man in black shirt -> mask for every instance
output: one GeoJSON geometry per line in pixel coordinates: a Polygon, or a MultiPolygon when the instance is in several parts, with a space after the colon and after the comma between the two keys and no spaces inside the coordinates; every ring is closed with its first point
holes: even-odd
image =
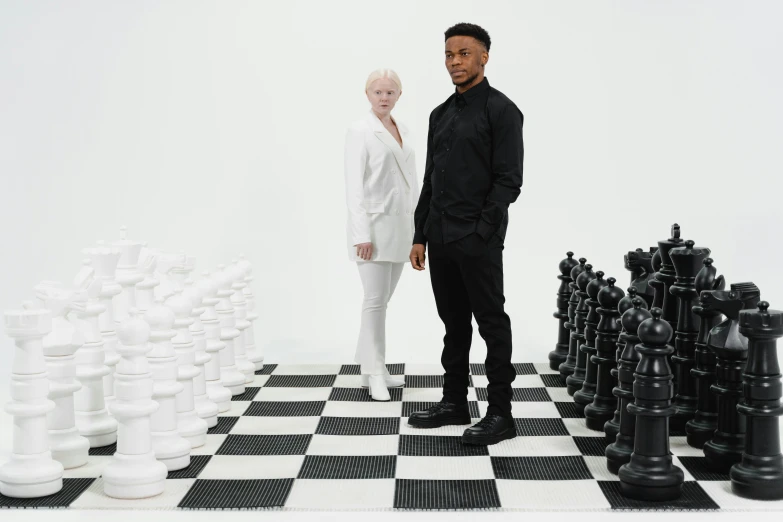
{"type": "Polygon", "coordinates": [[[516,374],[511,362],[512,344],[510,320],[504,309],[502,253],[508,221],[508,206],[518,198],[522,182],[523,158],[523,115],[511,100],[490,85],[483,71],[489,57],[490,37],[480,26],[462,23],[449,28],[445,34],[445,62],[456,91],[430,114],[426,163],[421,194],[414,216],[415,233],[410,258],[414,269],[424,270],[426,245],[429,244],[430,276],[438,313],[445,326],[444,346],[441,361],[445,371],[442,401],[427,410],[415,412],[409,417],[409,425],[426,428],[471,423],[467,402],[469,379],[469,353],[472,337],[471,314],[475,317],[479,331],[487,346],[488,410],[483,420],[463,432],[463,443],[485,445],[516,437],[516,431],[511,412],[512,384],[516,374]]]}

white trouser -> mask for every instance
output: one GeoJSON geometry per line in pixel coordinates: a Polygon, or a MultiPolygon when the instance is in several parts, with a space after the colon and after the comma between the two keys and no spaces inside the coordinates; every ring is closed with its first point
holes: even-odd
{"type": "Polygon", "coordinates": [[[361,365],[360,370],[362,374],[385,374],[385,359],[386,345],[385,326],[387,305],[393,293],[398,282],[405,263],[362,261],[357,264],[364,291],[364,297],[362,307],[361,324],[355,357],[355,362],[361,365]]]}

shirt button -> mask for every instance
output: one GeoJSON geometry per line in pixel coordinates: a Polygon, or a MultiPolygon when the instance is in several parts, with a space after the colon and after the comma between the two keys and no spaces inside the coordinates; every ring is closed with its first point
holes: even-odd
{"type": "Polygon", "coordinates": [[[445,192],[442,190],[439,192],[442,194],[445,192]]]}
{"type": "Polygon", "coordinates": [[[445,211],[442,211],[441,214],[444,215],[445,215],[445,211]]]}
{"type": "Polygon", "coordinates": [[[397,170],[393,169],[392,168],[391,173],[396,173],[396,171],[397,170]]]}

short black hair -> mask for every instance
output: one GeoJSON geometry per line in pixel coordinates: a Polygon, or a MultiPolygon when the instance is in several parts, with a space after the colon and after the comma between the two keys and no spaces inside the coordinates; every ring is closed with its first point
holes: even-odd
{"type": "Polygon", "coordinates": [[[469,23],[459,23],[445,30],[445,40],[447,40],[451,37],[456,36],[469,36],[474,38],[483,44],[488,52],[489,52],[491,42],[490,37],[487,31],[481,27],[477,25],[469,23]]]}

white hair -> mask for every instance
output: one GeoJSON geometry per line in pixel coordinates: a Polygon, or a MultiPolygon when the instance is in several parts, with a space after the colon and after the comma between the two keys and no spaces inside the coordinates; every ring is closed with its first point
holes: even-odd
{"type": "Polygon", "coordinates": [[[374,71],[369,75],[367,79],[365,89],[365,93],[369,89],[372,83],[378,79],[387,78],[391,79],[397,86],[400,91],[402,90],[401,82],[397,74],[393,69],[378,69],[374,71]]]}

